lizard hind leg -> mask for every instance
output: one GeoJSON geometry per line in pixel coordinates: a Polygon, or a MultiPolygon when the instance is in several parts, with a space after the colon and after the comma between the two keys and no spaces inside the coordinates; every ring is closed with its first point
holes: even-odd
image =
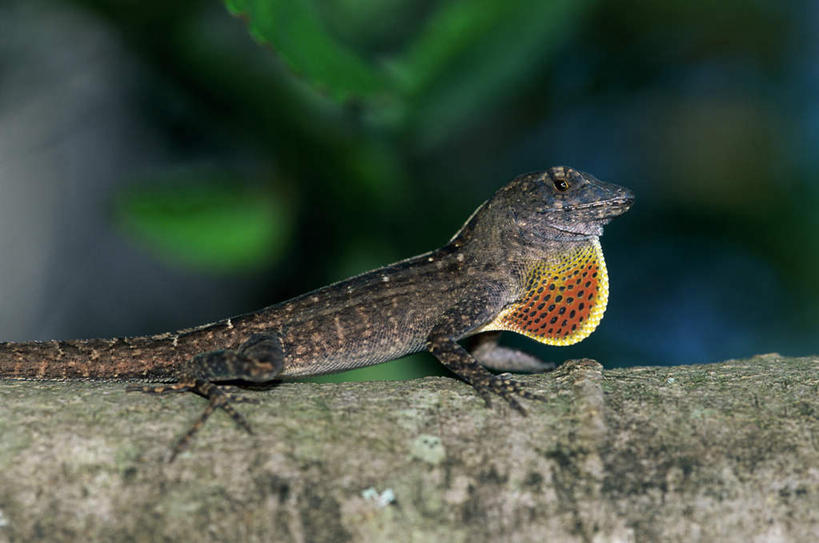
{"type": "Polygon", "coordinates": [[[256,333],[236,349],[229,349],[219,350],[198,354],[192,358],[188,372],[195,378],[210,381],[229,381],[238,380],[258,383],[273,380],[282,370],[284,357],[282,347],[277,335],[256,333]]]}
{"type": "Polygon", "coordinates": [[[277,336],[266,334],[255,334],[237,348],[200,353],[192,358],[188,367],[181,371],[180,380],[174,384],[154,386],[131,386],[126,390],[157,394],[172,392],[193,392],[207,399],[208,404],[199,417],[176,442],[171,451],[169,461],[173,461],[175,457],[187,447],[195,434],[200,430],[213,412],[218,409],[222,409],[244,430],[252,434],[252,428],[244,417],[232,407],[232,403],[256,403],[254,400],[235,395],[225,390],[227,386],[218,384],[219,382],[240,380],[255,382],[263,382],[272,380],[280,373],[283,366],[283,353],[277,336]]]}
{"type": "Polygon", "coordinates": [[[179,383],[174,385],[162,387],[144,387],[137,389],[144,392],[151,393],[180,392],[193,392],[207,399],[208,404],[197,419],[180,438],[178,438],[171,450],[168,461],[172,462],[178,454],[187,448],[193,437],[204,425],[212,413],[218,409],[224,410],[234,422],[247,432],[253,434],[252,428],[243,415],[234,409],[232,403],[256,403],[253,399],[238,397],[211,382],[198,380],[191,383],[179,383]]]}

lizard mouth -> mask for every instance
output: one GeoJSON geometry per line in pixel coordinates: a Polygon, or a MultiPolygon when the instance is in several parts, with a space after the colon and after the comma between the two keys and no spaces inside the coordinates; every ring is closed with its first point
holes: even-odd
{"type": "Polygon", "coordinates": [[[634,200],[630,192],[604,200],[567,206],[559,210],[551,209],[546,209],[538,211],[543,215],[552,217],[547,218],[548,227],[573,237],[579,237],[584,238],[601,236],[603,232],[603,226],[609,223],[613,218],[622,214],[629,210],[634,200]]]}
{"type": "Polygon", "coordinates": [[[629,192],[627,193],[603,200],[596,201],[588,203],[576,204],[564,207],[561,211],[568,213],[576,213],[592,219],[604,219],[609,220],[626,212],[630,209],[634,201],[633,195],[629,192]]]}
{"type": "Polygon", "coordinates": [[[615,217],[627,212],[633,203],[634,199],[630,194],[601,201],[567,206],[559,209],[549,208],[538,210],[540,214],[554,217],[549,223],[556,229],[570,233],[584,233],[591,227],[601,228],[615,217]]]}

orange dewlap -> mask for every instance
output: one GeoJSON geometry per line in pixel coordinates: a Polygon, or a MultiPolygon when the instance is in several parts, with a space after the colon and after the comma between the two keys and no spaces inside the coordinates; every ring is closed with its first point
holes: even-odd
{"type": "Polygon", "coordinates": [[[608,275],[599,241],[594,240],[567,251],[554,261],[543,261],[535,263],[527,273],[524,292],[521,298],[507,307],[490,323],[480,331],[505,330],[520,333],[545,344],[566,346],[579,342],[593,332],[602,318],[608,299],[608,275]]]}

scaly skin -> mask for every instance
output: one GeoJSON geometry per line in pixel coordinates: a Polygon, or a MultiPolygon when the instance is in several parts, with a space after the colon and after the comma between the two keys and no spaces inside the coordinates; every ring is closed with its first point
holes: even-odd
{"type": "Polygon", "coordinates": [[[0,344],[0,379],[96,379],[166,383],[168,385],[135,387],[146,392],[191,391],[210,399],[204,414],[172,449],[175,457],[216,408],[224,409],[249,432],[250,426],[231,406],[219,383],[230,381],[262,382],[329,373],[383,362],[426,349],[455,374],[473,386],[487,401],[495,393],[523,413],[518,397],[539,399],[506,375],[494,375],[484,368],[528,370],[549,368],[527,354],[497,346],[492,331],[511,330],[545,343],[563,345],[580,341],[594,329],[602,316],[608,296],[607,273],[598,241],[604,223],[628,210],[634,198],[627,189],[603,182],[571,168],[558,167],[517,177],[476,210],[445,247],[310,292],[260,311],[177,332],[142,337],[0,344]],[[457,341],[479,334],[475,358],[457,341]]]}

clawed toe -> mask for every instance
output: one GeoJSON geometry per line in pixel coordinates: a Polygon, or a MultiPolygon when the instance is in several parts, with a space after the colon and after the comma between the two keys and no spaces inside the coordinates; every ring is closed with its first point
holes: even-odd
{"type": "Polygon", "coordinates": [[[160,394],[192,391],[195,387],[195,383],[189,382],[180,382],[180,383],[157,385],[130,385],[126,386],[126,392],[140,392],[150,394],[160,394]]]}
{"type": "Polygon", "coordinates": [[[523,415],[527,415],[527,411],[518,400],[518,397],[538,401],[546,401],[547,398],[531,392],[527,390],[525,384],[512,378],[511,374],[506,373],[495,375],[490,378],[484,387],[475,387],[481,389],[488,390],[504,399],[511,407],[523,415]]]}
{"type": "Polygon", "coordinates": [[[250,434],[253,433],[251,426],[243,416],[233,408],[233,403],[259,403],[259,399],[246,397],[233,392],[227,392],[213,383],[206,381],[194,380],[185,382],[161,385],[130,385],[126,387],[126,391],[131,392],[136,391],[151,394],[162,394],[176,392],[192,392],[207,399],[208,404],[197,419],[190,427],[176,442],[172,448],[168,461],[173,461],[179,453],[183,451],[189,444],[194,435],[201,429],[214,411],[220,409],[226,412],[236,424],[250,434]]]}

